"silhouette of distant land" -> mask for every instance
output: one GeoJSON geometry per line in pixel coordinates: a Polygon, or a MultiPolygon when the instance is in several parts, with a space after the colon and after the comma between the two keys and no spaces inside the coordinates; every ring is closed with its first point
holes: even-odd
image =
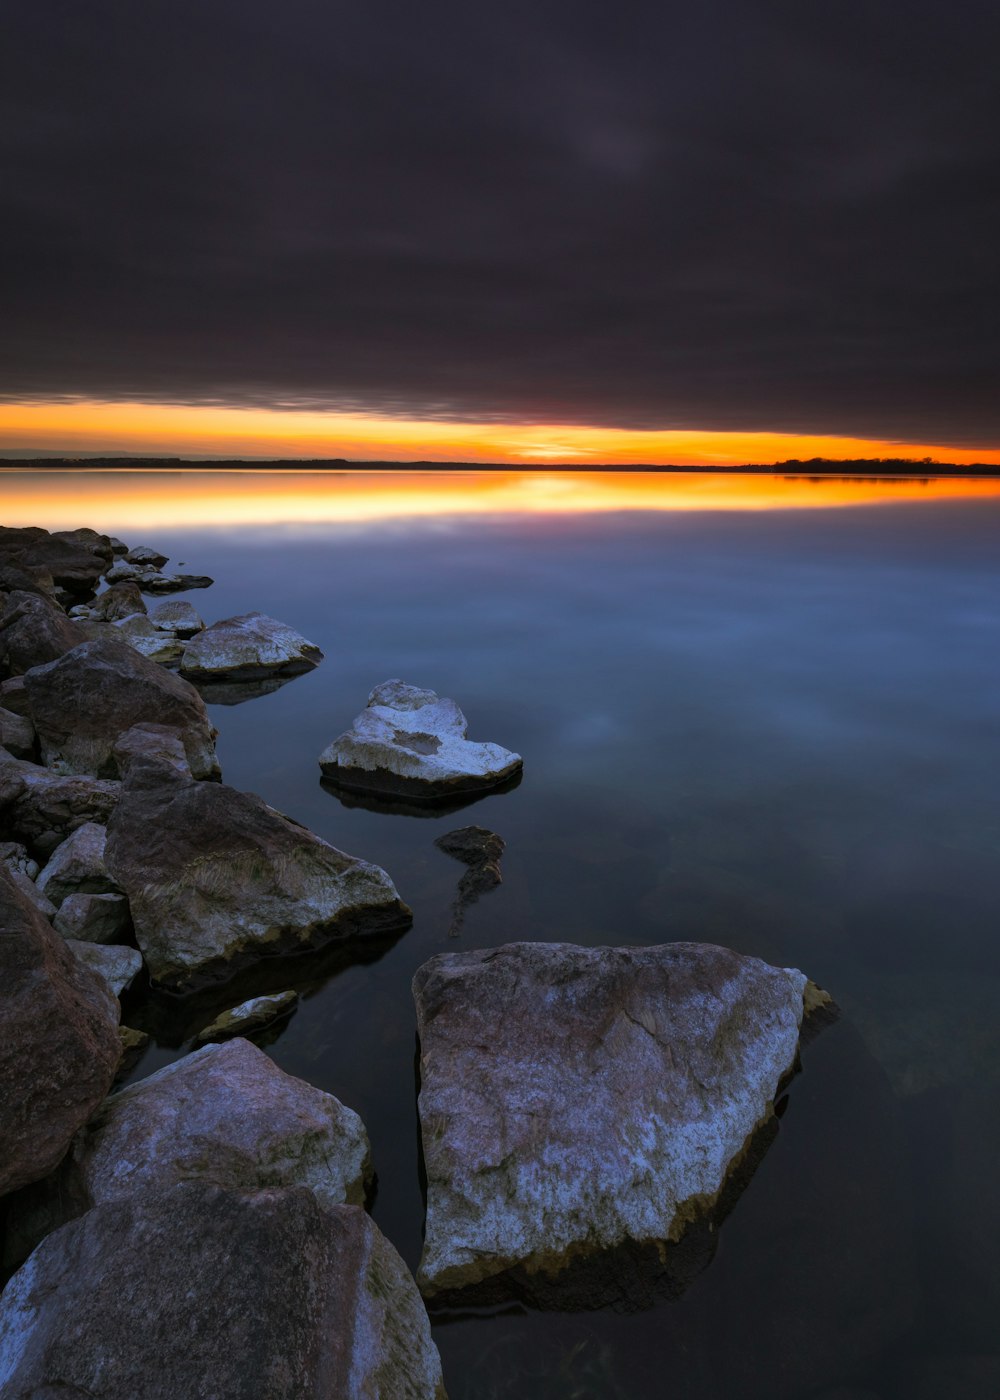
{"type": "Polygon", "coordinates": [[[738,465],[691,465],[636,463],[603,464],[598,462],[494,463],[434,461],[377,461],[336,458],[280,459],[143,456],[128,454],[77,457],[37,455],[10,457],[0,455],[0,472],[13,470],[80,471],[175,470],[198,471],[295,471],[488,472],[634,472],[704,474],[777,474],[790,477],[855,479],[928,478],[947,476],[1000,478],[1000,465],[977,463],[964,465],[928,459],[882,458],[835,460],[821,458],[738,465]]]}

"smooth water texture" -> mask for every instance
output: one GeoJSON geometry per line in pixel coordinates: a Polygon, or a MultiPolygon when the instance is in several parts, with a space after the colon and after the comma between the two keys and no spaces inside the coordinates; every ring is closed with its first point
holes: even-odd
{"type": "MultiPolygon", "coordinates": [[[[373,1215],[413,1268],[419,1257],[422,1221],[411,975],[433,953],[527,939],[637,945],[682,939],[717,942],[805,972],[832,992],[844,1015],[806,1050],[777,1138],[722,1230],[716,1259],[680,1300],[634,1316],[535,1313],[516,1307],[435,1320],[451,1400],[606,1398],[693,1400],[864,1400],[943,1395],[973,1400],[999,1393],[996,1163],[1000,1154],[1000,793],[1000,493],[997,482],[970,488],[756,479],[636,477],[632,495],[602,477],[504,493],[488,478],[316,477],[299,492],[275,477],[233,477],[209,494],[204,477],[173,476],[0,479],[7,523],[92,526],[158,547],[217,584],[187,597],[209,621],[258,608],[295,626],[327,654],[320,669],[263,698],[212,710],[226,782],[256,791],[339,847],[385,866],[415,913],[413,928],[377,960],[318,979],[267,1050],[281,1066],[334,1093],[365,1118],[379,1177],[373,1215]],[[319,785],[318,753],[351,722],[374,685],[394,675],[458,700],[474,738],[494,740],[525,756],[522,785],[449,815],[408,816],[345,805],[319,785]],[[437,835],[474,821],[504,837],[503,885],[469,910],[458,939],[447,936],[461,866],[433,846],[437,835]]],[[[143,1076],[188,1049],[165,1036],[134,1072],[143,1076]]]]}

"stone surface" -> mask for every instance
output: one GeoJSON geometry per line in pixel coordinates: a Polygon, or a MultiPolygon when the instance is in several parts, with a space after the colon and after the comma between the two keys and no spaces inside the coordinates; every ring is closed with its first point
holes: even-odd
{"type": "Polygon", "coordinates": [[[123,638],[140,654],[162,665],[173,666],[179,662],[184,650],[183,644],[174,634],[157,627],[147,615],[134,615],[114,623],[115,635],[123,638]]]}
{"type": "Polygon", "coordinates": [[[219,769],[214,747],[214,733],[201,698],[190,684],[134,651],[126,642],[114,638],[85,642],[50,665],[35,668],[25,677],[33,723],[38,733],[44,761],[61,771],[113,778],[119,773],[112,753],[117,739],[132,726],[143,722],[169,725],[180,731],[192,772],[198,777],[218,777],[219,769]]]}
{"type": "Polygon", "coordinates": [[[177,574],[167,575],[148,565],[136,564],[120,561],[111,568],[106,575],[108,583],[133,582],[143,592],[156,594],[169,593],[212,586],[214,580],[206,576],[177,574]]]}
{"type": "Polygon", "coordinates": [[[275,1021],[288,1015],[297,1004],[300,995],[294,989],[283,992],[252,998],[222,1013],[196,1035],[194,1044],[201,1044],[243,1035],[270,1025],[275,1021]]]}
{"type": "Polygon", "coordinates": [[[36,883],[19,869],[15,868],[10,871],[12,879],[20,892],[49,923],[54,923],[57,911],[55,906],[38,887],[36,883]]]}
{"type": "Polygon", "coordinates": [[[189,638],[204,629],[205,624],[191,604],[183,600],[172,600],[157,605],[149,614],[151,622],[159,629],[172,632],[180,638],[189,638]]]}
{"type": "Polygon", "coordinates": [[[83,544],[69,537],[60,537],[34,527],[21,529],[0,527],[0,560],[25,568],[42,569],[50,575],[56,584],[69,592],[89,594],[96,588],[105,566],[104,554],[93,549],[92,540],[104,539],[110,551],[110,542],[88,530],[88,542],[83,544]]]}
{"type": "Polygon", "coordinates": [[[293,675],[313,669],[323,657],[320,649],[285,624],[258,612],[217,621],[194,636],[185,648],[181,663],[181,674],[196,680],[250,681],[275,675],[293,675]]]}
{"type": "Polygon", "coordinates": [[[59,531],[53,532],[52,539],[61,540],[94,554],[108,567],[113,559],[113,547],[109,537],[88,527],[81,527],[73,530],[59,531]]]}
{"type": "Polygon", "coordinates": [[[198,783],[155,757],[137,754],[130,761],[118,808],[110,825],[105,857],[110,873],[129,897],[136,938],[155,982],[178,989],[227,978],[241,966],[269,954],[302,950],[332,941],[381,935],[405,926],[411,917],[385,871],[340,852],[257,798],[221,784],[198,783]]]}
{"type": "Polygon", "coordinates": [[[461,929],[467,909],[503,882],[499,862],[506,844],[500,836],[483,827],[467,826],[447,833],[436,840],[435,845],[445,853],[460,861],[468,867],[459,884],[455,900],[452,906],[449,936],[457,936],[461,929]]]}
{"type": "Polygon", "coordinates": [[[15,1219],[9,1221],[8,1262],[19,1263],[45,1234],[96,1205],[120,1201],[144,1189],[168,1187],[189,1179],[240,1189],[304,1186],[328,1205],[364,1203],[372,1181],[369,1140],[361,1118],[334,1097],[279,1069],[265,1053],[242,1038],[200,1049],[109,1097],[78,1135],[56,1173],[20,1195],[15,1219]]]}
{"type": "Polygon", "coordinates": [[[363,1210],[352,1206],[325,1206],[306,1188],[246,1192],[192,1182],[99,1206],[47,1238],[9,1283],[0,1303],[0,1388],[6,1400],[40,1400],[44,1396],[100,1397],[104,1400],[209,1400],[444,1400],[439,1359],[419,1296],[401,1259],[363,1210]]]}
{"type": "Polygon", "coordinates": [[[121,894],[107,870],[104,858],[106,827],[92,822],[81,825],[58,846],[37,878],[38,886],[58,908],[70,894],[121,894]]]}
{"type": "Polygon", "coordinates": [[[106,823],[118,799],[119,783],[76,775],[59,774],[41,766],[14,759],[0,749],[0,836],[19,838],[35,851],[47,854],[70,833],[85,823],[93,821],[106,823]]]}
{"type": "Polygon", "coordinates": [[[0,707],[0,745],[16,758],[31,760],[35,752],[35,732],[30,720],[0,707]]]}
{"type": "Polygon", "coordinates": [[[37,878],[40,868],[38,862],[32,859],[24,845],[13,841],[0,841],[0,860],[13,871],[18,871],[33,881],[37,878]]]}
{"type": "Polygon", "coordinates": [[[147,546],[138,546],[126,552],[125,559],[129,563],[160,570],[168,561],[168,557],[147,546]]]}
{"type": "Polygon", "coordinates": [[[185,777],[193,777],[179,730],[169,726],[144,723],[134,726],[125,732],[116,742],[113,753],[120,772],[126,777],[133,763],[163,762],[185,777]]]}
{"type": "Polygon", "coordinates": [[[80,631],[56,603],[35,593],[16,591],[7,596],[0,614],[0,672],[18,677],[34,667],[54,660],[80,644],[80,631]]]}
{"type": "Polygon", "coordinates": [[[108,1093],[119,1061],[118,1005],[101,979],[79,964],[63,941],[18,890],[5,865],[0,865],[0,1138],[0,1195],[49,1174],[63,1156],[74,1134],[108,1093]]]}
{"type": "Polygon", "coordinates": [[[52,921],[56,930],[62,937],[89,943],[120,944],[131,934],[131,921],[128,903],[123,895],[110,893],[75,893],[67,896],[57,910],[53,908],[52,921]]]}
{"type": "Polygon", "coordinates": [[[320,756],[320,766],[325,777],[343,788],[360,792],[401,794],[441,801],[469,792],[489,790],[514,778],[523,769],[520,756],[492,743],[478,743],[466,739],[467,721],[454,701],[392,679],[373,689],[366,709],[355,719],[353,728],[334,740],[320,756]]]}
{"type": "Polygon", "coordinates": [[[139,589],[133,581],[124,581],[110,587],[96,599],[91,610],[92,616],[99,620],[112,622],[136,615],[144,615],[147,611],[145,602],[139,589]]]}
{"type": "Polygon", "coordinates": [[[76,958],[92,971],[103,978],[116,997],[124,991],[142,968],[142,955],[134,948],[122,945],[110,945],[70,939],[64,939],[65,943],[76,958]]]}
{"type": "Polygon", "coordinates": [[[647,948],[587,948],[564,944],[520,943],[486,951],[438,955],[418,970],[414,982],[421,1050],[419,1107],[427,1183],[426,1240],[418,1278],[428,1297],[512,1276],[520,1289],[561,1287],[560,1271],[592,1256],[625,1248],[656,1254],[714,1206],[758,1131],[772,1119],[774,1095],[796,1065],[807,978],[797,970],[778,968],[712,945],[679,943],[647,948]]]}

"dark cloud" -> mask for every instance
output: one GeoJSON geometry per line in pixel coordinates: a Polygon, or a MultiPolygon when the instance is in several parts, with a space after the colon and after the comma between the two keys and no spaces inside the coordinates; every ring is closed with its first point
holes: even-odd
{"type": "Polygon", "coordinates": [[[314,403],[476,418],[496,416],[640,426],[845,432],[986,446],[1000,439],[998,363],[1000,192],[1000,14],[993,0],[944,7],[939,0],[703,0],[691,5],[544,0],[491,6],[468,3],[163,0],[16,0],[5,18],[5,76],[0,101],[0,390],[8,396],[75,394],[191,401],[314,403]]]}

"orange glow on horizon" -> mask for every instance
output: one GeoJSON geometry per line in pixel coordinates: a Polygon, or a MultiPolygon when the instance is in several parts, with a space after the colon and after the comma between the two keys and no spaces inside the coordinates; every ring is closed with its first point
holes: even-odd
{"type": "Polygon", "coordinates": [[[0,404],[0,451],[10,455],[26,451],[68,455],[94,453],[261,459],[345,458],[351,461],[427,461],[510,464],[637,465],[722,466],[824,457],[835,460],[874,457],[933,458],[961,464],[981,463],[1000,466],[1000,449],[962,449],[943,444],[897,442],[837,436],[682,430],[648,431],[552,424],[463,423],[320,411],[84,401],[35,402],[0,404]]]}
{"type": "Polygon", "coordinates": [[[1000,479],[949,478],[869,480],[742,474],[563,471],[428,472],[255,470],[223,472],[170,470],[132,473],[8,471],[0,475],[0,519],[4,525],[37,525],[56,530],[85,525],[114,532],[171,528],[264,527],[280,541],[282,529],[321,524],[348,527],[387,521],[495,516],[548,517],[619,511],[755,511],[838,508],[891,502],[954,499],[1000,499],[1000,479]]]}

